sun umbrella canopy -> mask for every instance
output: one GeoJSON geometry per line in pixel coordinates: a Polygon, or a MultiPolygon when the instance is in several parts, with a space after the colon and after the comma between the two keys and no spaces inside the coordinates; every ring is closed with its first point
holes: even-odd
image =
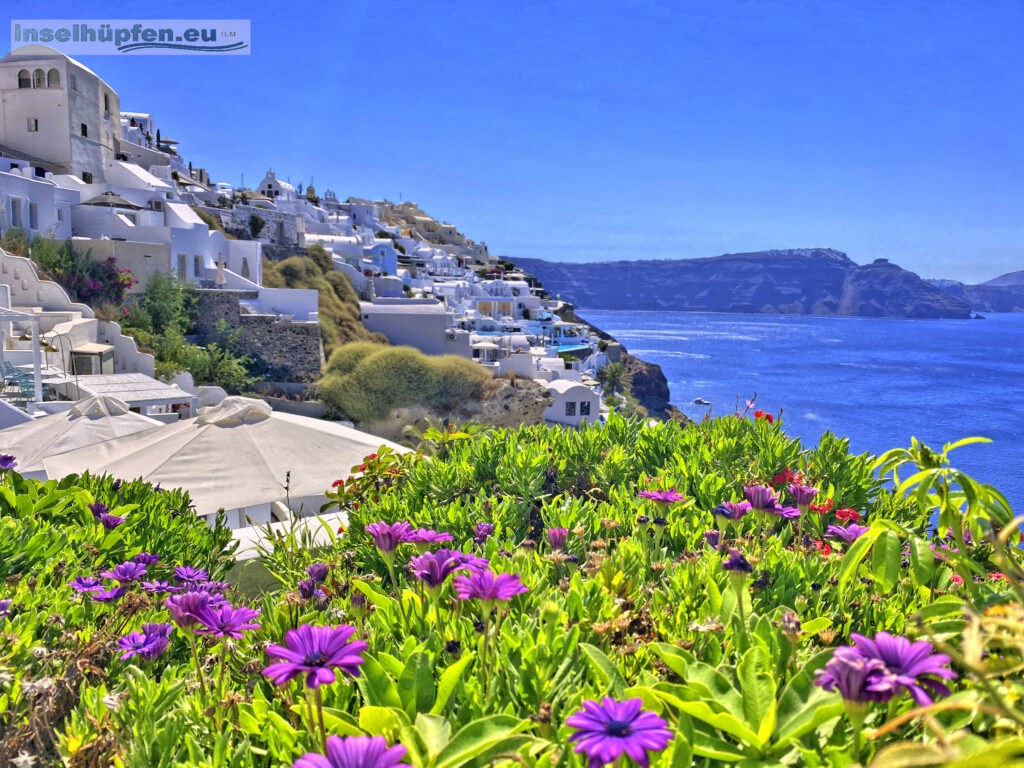
{"type": "Polygon", "coordinates": [[[118,208],[123,208],[133,210],[141,210],[142,206],[138,205],[115,193],[107,191],[80,203],[81,205],[100,206],[118,208]]]}
{"type": "Polygon", "coordinates": [[[128,480],[140,478],[167,488],[180,487],[188,491],[199,515],[213,514],[220,508],[231,510],[298,498],[322,496],[334,480],[344,476],[368,454],[385,445],[401,453],[409,450],[360,431],[325,421],[274,411],[262,400],[230,396],[218,405],[202,409],[198,418],[180,421],[149,433],[141,433],[48,459],[44,464],[51,478],[87,471],[128,480]]]}
{"type": "Polygon", "coordinates": [[[76,402],[70,410],[44,417],[0,431],[0,453],[14,455],[18,462],[17,470],[23,474],[42,474],[44,458],[77,449],[91,450],[95,444],[163,426],[161,422],[131,411],[123,401],[106,395],[97,395],[76,402]]]}

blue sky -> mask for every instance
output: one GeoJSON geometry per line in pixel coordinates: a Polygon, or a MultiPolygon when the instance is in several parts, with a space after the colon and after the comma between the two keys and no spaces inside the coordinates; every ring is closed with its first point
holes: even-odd
{"type": "MultiPolygon", "coordinates": [[[[925,276],[977,281],[1024,267],[1024,79],[1020,74],[1024,5],[1017,0],[760,1],[506,2],[177,2],[171,11],[150,3],[47,2],[46,18],[251,18],[254,54],[246,57],[107,56],[82,58],[117,90],[125,110],[153,112],[164,134],[180,141],[182,154],[219,180],[255,184],[267,169],[339,195],[411,200],[503,255],[568,260],[700,257],[747,250],[819,246],[841,249],[860,263],[884,256],[925,276]]],[[[37,2],[9,2],[11,18],[41,18],[37,2]]]]}

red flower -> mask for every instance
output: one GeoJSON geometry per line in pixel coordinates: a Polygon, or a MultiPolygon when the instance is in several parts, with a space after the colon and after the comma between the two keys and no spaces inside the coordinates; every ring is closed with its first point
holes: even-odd
{"type": "Polygon", "coordinates": [[[775,475],[772,480],[772,485],[776,486],[792,484],[804,484],[804,476],[802,472],[793,472],[790,468],[785,468],[782,472],[775,475]]]}
{"type": "Polygon", "coordinates": [[[820,514],[827,512],[832,510],[833,505],[833,501],[830,497],[824,504],[820,505],[811,504],[810,509],[820,514]]]}
{"type": "Polygon", "coordinates": [[[835,515],[838,520],[853,522],[861,522],[861,514],[850,508],[845,508],[837,511],[835,515]]]}
{"type": "Polygon", "coordinates": [[[344,486],[345,481],[343,479],[339,479],[333,482],[332,485],[333,488],[337,488],[341,486],[344,486]]]}
{"type": "Polygon", "coordinates": [[[768,421],[766,422],[770,423],[774,423],[774,417],[770,414],[762,410],[755,410],[754,415],[755,419],[768,421]]]}
{"type": "Polygon", "coordinates": [[[357,472],[363,472],[367,469],[367,465],[366,464],[362,464],[355,468],[357,472]]]}
{"type": "Polygon", "coordinates": [[[822,540],[817,540],[814,542],[815,550],[821,552],[822,557],[827,557],[831,555],[832,551],[830,544],[822,540]]]}
{"type": "Polygon", "coordinates": [[[375,453],[373,453],[365,457],[365,461],[369,461],[377,458],[378,455],[375,453]]]}
{"type": "Polygon", "coordinates": [[[952,574],[950,578],[951,582],[957,585],[962,586],[964,582],[962,577],[956,574],[952,574]]]}
{"type": "Polygon", "coordinates": [[[991,580],[996,580],[1009,581],[1006,575],[1000,572],[994,572],[988,575],[991,580]]]}

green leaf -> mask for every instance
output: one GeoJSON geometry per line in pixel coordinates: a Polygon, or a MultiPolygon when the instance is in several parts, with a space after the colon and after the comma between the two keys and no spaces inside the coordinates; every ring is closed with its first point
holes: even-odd
{"type": "Polygon", "coordinates": [[[892,531],[887,530],[880,533],[872,549],[872,569],[878,588],[883,592],[890,592],[895,586],[900,576],[901,555],[901,541],[898,535],[892,531]]]}
{"type": "Polygon", "coordinates": [[[486,752],[499,748],[509,750],[529,739],[516,736],[532,727],[531,721],[519,719],[509,715],[493,715],[472,721],[457,732],[448,744],[436,758],[435,768],[458,768],[469,763],[486,752]]]}
{"type": "Polygon", "coordinates": [[[403,712],[394,708],[375,706],[363,706],[359,712],[359,727],[370,735],[390,736],[398,731],[405,717],[403,712]]]}
{"type": "Polygon", "coordinates": [[[433,672],[433,665],[427,654],[421,651],[416,651],[407,659],[404,669],[397,682],[399,694],[407,713],[411,718],[418,712],[429,712],[434,703],[435,699],[433,672]]]}
{"type": "Polygon", "coordinates": [[[434,761],[448,743],[451,736],[451,727],[448,721],[440,716],[420,713],[416,718],[415,727],[419,734],[422,742],[427,751],[430,762],[434,761]]]}
{"type": "Polygon", "coordinates": [[[433,706],[430,711],[431,714],[442,714],[447,706],[448,702],[461,681],[465,671],[475,658],[475,653],[465,653],[442,673],[438,682],[436,698],[433,706]]]}
{"type": "Polygon", "coordinates": [[[620,698],[626,686],[625,681],[613,662],[598,647],[585,643],[580,643],[579,648],[584,652],[592,668],[600,681],[605,687],[605,692],[609,693],[620,698]]]}
{"type": "Polygon", "coordinates": [[[402,708],[403,704],[393,680],[387,674],[382,666],[374,657],[366,655],[361,670],[361,675],[356,679],[357,685],[363,696],[365,702],[369,705],[402,708]]]}
{"type": "Polygon", "coordinates": [[[910,536],[909,541],[911,571],[916,581],[919,586],[930,587],[934,572],[934,556],[927,541],[917,536],[910,536]]]}
{"type": "Polygon", "coordinates": [[[762,743],[768,740],[775,727],[776,719],[776,689],[772,674],[771,661],[766,651],[759,646],[753,646],[743,656],[737,668],[737,672],[743,701],[743,707],[746,723],[753,729],[757,729],[758,739],[762,743]]]}
{"type": "Polygon", "coordinates": [[[842,564],[840,568],[837,588],[840,596],[844,595],[849,582],[856,576],[861,563],[867,555],[876,538],[880,535],[883,529],[873,525],[870,529],[855,540],[843,556],[842,564]]]}
{"type": "Polygon", "coordinates": [[[802,623],[801,630],[808,635],[815,635],[824,630],[832,627],[832,620],[828,617],[821,616],[802,623]]]}

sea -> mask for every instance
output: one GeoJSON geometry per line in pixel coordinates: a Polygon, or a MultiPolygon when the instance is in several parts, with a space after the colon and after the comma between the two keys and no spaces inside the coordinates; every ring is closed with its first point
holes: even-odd
{"type": "Polygon", "coordinates": [[[786,433],[800,437],[806,446],[815,445],[826,430],[848,437],[853,452],[879,454],[892,448],[909,446],[912,436],[935,448],[968,436],[983,436],[993,442],[962,447],[951,453],[951,464],[1003,492],[1019,515],[1024,509],[1024,314],[986,314],[983,320],[925,320],[666,312],[580,310],[576,313],[622,342],[631,354],[660,365],[669,383],[672,402],[689,417],[730,414],[755,399],[755,407],[782,417],[786,433]],[[693,404],[699,397],[711,406],[693,404]]]}

